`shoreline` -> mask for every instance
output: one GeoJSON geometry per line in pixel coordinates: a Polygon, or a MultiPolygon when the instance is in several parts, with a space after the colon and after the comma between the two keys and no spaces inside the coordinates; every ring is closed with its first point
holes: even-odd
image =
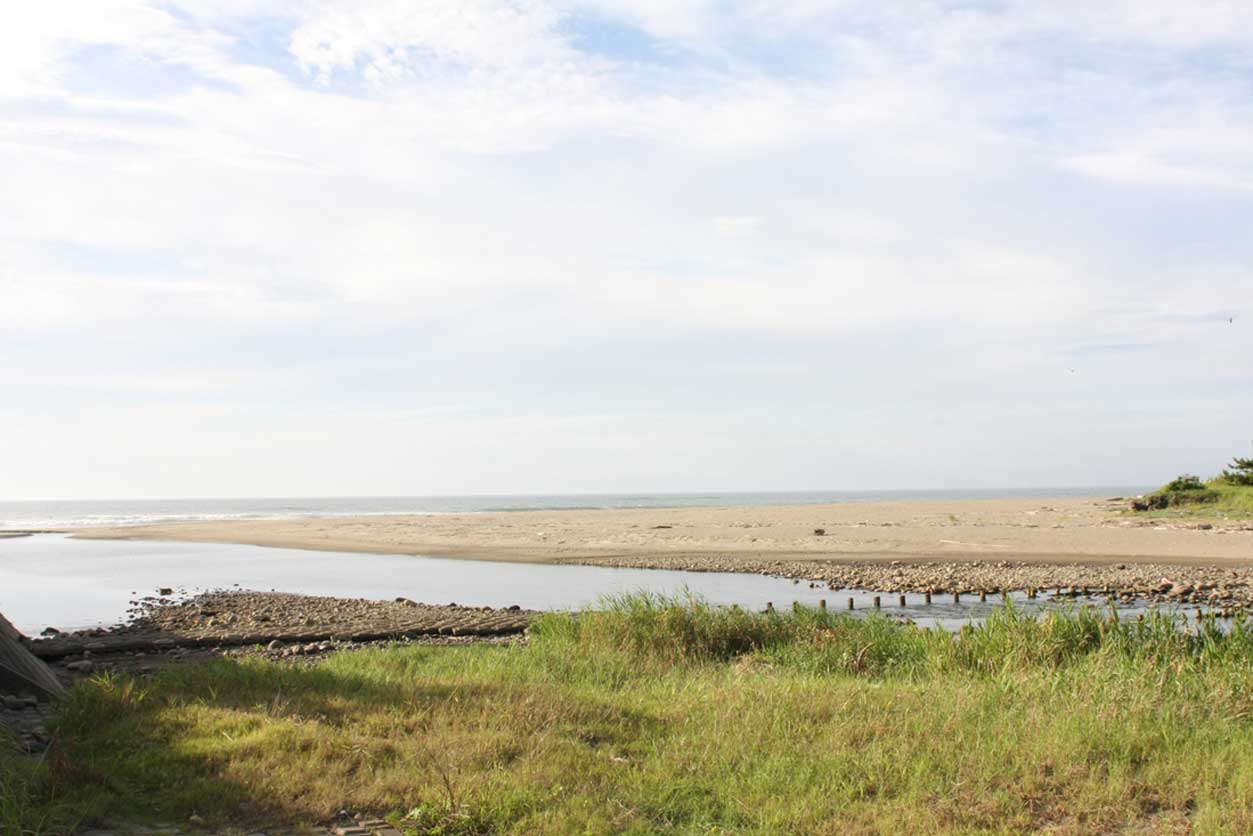
{"type": "Polygon", "coordinates": [[[943,500],[825,505],[507,512],[454,515],[342,517],[170,524],[78,531],[81,538],[218,542],[295,549],[408,555],[473,560],[772,575],[831,589],[855,588],[887,592],[962,593],[1005,590],[1108,589],[1113,595],[1225,606],[1253,605],[1253,521],[1200,522],[1137,518],[1120,513],[1125,505],[1101,498],[1047,500],[943,500]]]}
{"type": "Polygon", "coordinates": [[[84,663],[70,671],[91,672],[99,656],[161,653],[179,651],[266,646],[271,651],[282,650],[286,656],[325,652],[333,646],[363,645],[375,642],[429,640],[441,638],[478,639],[521,635],[539,613],[516,606],[500,607],[424,604],[403,597],[385,600],[239,590],[216,590],[183,597],[150,596],[132,601],[133,613],[127,621],[116,626],[64,632],[53,630],[25,642],[33,654],[46,661],[77,660],[84,663]]]}
{"type": "Polygon", "coordinates": [[[528,563],[584,563],[613,566],[612,561],[653,562],[648,568],[682,568],[685,562],[706,564],[712,556],[728,567],[765,561],[868,563],[896,560],[916,564],[1004,559],[1040,565],[1099,565],[1128,561],[1179,564],[1253,566],[1253,521],[1194,522],[1132,517],[1121,513],[1126,501],[1068,497],[1054,499],[922,500],[814,505],[547,510],[425,515],[339,516],[167,523],[73,530],[72,537],[87,539],[122,539],[228,543],[285,548],[528,563]]]}

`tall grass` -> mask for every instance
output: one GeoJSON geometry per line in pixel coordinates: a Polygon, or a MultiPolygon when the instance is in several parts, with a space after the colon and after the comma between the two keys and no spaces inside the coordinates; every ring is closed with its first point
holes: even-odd
{"type": "Polygon", "coordinates": [[[575,614],[548,614],[531,629],[536,652],[568,659],[627,659],[636,672],[658,667],[721,662],[752,654],[782,665],[814,673],[920,676],[956,671],[994,676],[1009,670],[1056,669],[1097,654],[1112,662],[1136,662],[1171,665],[1181,669],[1253,662],[1253,629],[1244,617],[1222,622],[1210,616],[1194,626],[1175,613],[1156,612],[1136,620],[1122,620],[1115,611],[1086,607],[1034,616],[1008,602],[984,620],[951,632],[939,628],[923,629],[877,613],[862,618],[809,607],[760,612],[711,605],[697,597],[639,594],[605,598],[598,608],[575,614]]]}
{"type": "Polygon", "coordinates": [[[65,801],[53,785],[52,772],[45,757],[32,757],[20,754],[12,735],[6,728],[0,725],[0,833],[4,836],[38,836],[45,833],[59,833],[74,829],[90,812],[94,804],[81,805],[65,801]]]}
{"type": "Polygon", "coordinates": [[[6,773],[0,824],[124,818],[181,822],[194,812],[213,824],[321,821],[345,807],[392,816],[416,833],[948,833],[1253,832],[1253,638],[1246,623],[1188,625],[1166,614],[1126,621],[1092,609],[1032,617],[1010,606],[956,633],[811,609],[765,613],[712,606],[694,597],[616,597],[585,613],[544,615],[526,645],[388,649],[342,653],[314,665],[228,659],[170,670],[144,684],[125,677],[99,677],[72,690],[61,706],[53,755],[43,766],[6,773]]]}

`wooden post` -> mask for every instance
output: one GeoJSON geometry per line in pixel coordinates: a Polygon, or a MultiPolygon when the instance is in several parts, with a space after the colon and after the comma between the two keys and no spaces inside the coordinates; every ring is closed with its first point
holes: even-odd
{"type": "Polygon", "coordinates": [[[772,612],[774,611],[774,607],[772,602],[767,602],[766,609],[767,612],[772,612]]]}
{"type": "Polygon", "coordinates": [[[906,597],[903,593],[899,597],[899,604],[902,608],[906,606],[906,597]]]}
{"type": "Polygon", "coordinates": [[[925,594],[925,604],[930,605],[932,602],[932,594],[929,590],[925,594]]]}
{"type": "Polygon", "coordinates": [[[986,602],[987,596],[986,590],[980,589],[980,602],[986,602]]]}
{"type": "Polygon", "coordinates": [[[822,610],[826,610],[827,604],[825,599],[820,599],[819,604],[819,608],[822,610]]]}
{"type": "Polygon", "coordinates": [[[960,592],[956,591],[953,594],[953,600],[954,604],[960,604],[960,592]]]}
{"type": "Polygon", "coordinates": [[[847,600],[847,610],[854,610],[854,598],[850,596],[847,600]]]}
{"type": "Polygon", "coordinates": [[[875,595],[873,599],[873,605],[876,609],[881,607],[880,596],[875,595]]]}

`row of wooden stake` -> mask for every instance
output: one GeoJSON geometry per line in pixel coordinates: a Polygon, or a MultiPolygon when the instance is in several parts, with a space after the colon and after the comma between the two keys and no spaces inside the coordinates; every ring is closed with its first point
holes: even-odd
{"type": "MultiPolygon", "coordinates": [[[[1038,591],[1032,587],[1026,590],[1026,598],[1033,599],[1037,598],[1038,591]]],[[[873,608],[881,608],[881,597],[876,595],[872,600],[873,608]]],[[[986,590],[979,590],[979,599],[982,603],[987,601],[988,594],[986,590]]],[[[924,595],[924,604],[932,604],[932,593],[928,590],[924,595]]],[[[852,596],[847,601],[847,609],[855,610],[855,600],[852,596]]],[[[958,605],[961,600],[961,592],[953,592],[953,602],[958,605]]],[[[1077,597],[1081,594],[1078,588],[1070,588],[1069,597],[1077,597]]],[[[906,607],[906,595],[902,594],[899,597],[899,606],[906,607]]],[[[826,599],[819,599],[819,608],[825,610],[827,606],[826,599]]],[[[1056,591],[1056,597],[1063,597],[1063,587],[1058,587],[1056,591]]],[[[767,602],[766,611],[773,611],[774,607],[772,602],[767,602]]],[[[1086,596],[1090,593],[1085,587],[1081,593],[1086,596]]],[[[1001,591],[1002,599],[1007,598],[1007,592],[1001,591]]],[[[1108,586],[1104,592],[1108,597],[1109,591],[1108,586]]]]}

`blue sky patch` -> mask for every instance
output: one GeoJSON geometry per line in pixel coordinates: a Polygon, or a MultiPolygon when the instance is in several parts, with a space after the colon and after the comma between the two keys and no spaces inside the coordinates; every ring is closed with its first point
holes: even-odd
{"type": "Polygon", "coordinates": [[[622,20],[586,12],[581,12],[565,19],[559,27],[559,31],[568,38],[571,44],[582,52],[615,61],[640,63],[675,64],[683,62],[684,58],[681,51],[654,38],[648,33],[622,20]]]}

